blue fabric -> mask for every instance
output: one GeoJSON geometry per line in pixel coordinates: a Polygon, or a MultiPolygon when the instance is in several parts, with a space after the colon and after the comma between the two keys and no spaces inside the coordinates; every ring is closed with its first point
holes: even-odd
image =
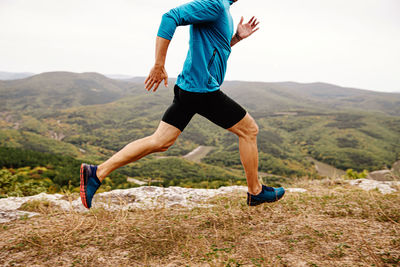
{"type": "Polygon", "coordinates": [[[97,166],[90,165],[90,170],[88,176],[86,190],[86,201],[89,208],[91,207],[91,203],[94,195],[98,188],[100,187],[101,183],[96,174],[97,168],[97,166]]]}
{"type": "Polygon", "coordinates": [[[282,198],[285,193],[285,191],[283,187],[275,188],[262,185],[262,192],[257,195],[253,195],[249,193],[247,193],[248,198],[247,199],[247,204],[251,206],[255,206],[266,202],[273,202],[277,201],[282,198]]]}
{"type": "Polygon", "coordinates": [[[190,25],[190,33],[189,50],[182,71],[178,76],[176,84],[184,90],[192,92],[200,92],[204,93],[218,90],[222,84],[225,76],[227,65],[227,61],[231,52],[231,48],[230,44],[234,31],[234,27],[232,17],[229,10],[232,0],[196,0],[172,9],[163,15],[157,36],[171,40],[178,26],[190,25]]]}

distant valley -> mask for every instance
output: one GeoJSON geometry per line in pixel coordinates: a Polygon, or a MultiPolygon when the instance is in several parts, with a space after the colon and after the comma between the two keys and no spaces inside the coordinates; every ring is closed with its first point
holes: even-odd
{"type": "MultiPolygon", "coordinates": [[[[343,170],[350,168],[360,171],[381,169],[394,163],[400,156],[400,93],[382,93],[365,90],[346,88],[324,83],[314,83],[306,84],[290,82],[272,83],[228,81],[223,84],[222,90],[245,107],[256,120],[260,129],[258,144],[260,152],[260,172],[285,177],[318,176],[308,156],[343,170]]],[[[155,93],[146,92],[143,85],[144,78],[112,79],[97,73],[48,72],[21,79],[0,81],[0,146],[45,153],[52,153],[86,161],[97,162],[104,160],[130,141],[149,135],[154,131],[164,111],[172,101],[174,80],[170,81],[169,89],[162,87],[155,93]]],[[[187,180],[188,184],[201,183],[204,179],[211,183],[214,171],[219,172],[219,177],[244,177],[241,168],[236,137],[199,116],[195,116],[175,145],[163,155],[174,157],[165,159],[154,156],[144,159],[121,170],[120,174],[131,177],[164,179],[166,185],[177,184],[178,179],[171,183],[173,174],[165,174],[157,168],[173,163],[178,168],[196,169],[198,165],[209,166],[210,173],[198,178],[197,182],[187,180]],[[181,163],[186,161],[180,158],[199,146],[209,146],[215,148],[197,163],[181,163]]]]}

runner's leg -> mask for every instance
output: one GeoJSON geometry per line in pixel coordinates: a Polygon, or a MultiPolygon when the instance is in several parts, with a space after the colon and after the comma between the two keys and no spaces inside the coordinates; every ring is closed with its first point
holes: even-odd
{"type": "Polygon", "coordinates": [[[115,154],[109,159],[103,163],[98,166],[97,171],[97,176],[101,182],[105,177],[106,177],[114,170],[123,166],[129,163],[136,161],[141,158],[151,153],[156,152],[166,151],[175,141],[177,139],[181,132],[179,129],[163,121],[161,121],[157,129],[153,135],[142,138],[132,142],[127,145],[121,150],[115,154]]]}
{"type": "Polygon", "coordinates": [[[258,179],[258,158],[257,139],[258,127],[253,118],[247,113],[245,109],[221,91],[217,91],[205,94],[201,107],[198,111],[199,114],[205,117],[214,123],[236,134],[239,138],[239,146],[240,158],[245,171],[248,185],[248,190],[250,194],[257,194],[261,192],[261,185],[258,179]]]}
{"type": "Polygon", "coordinates": [[[245,171],[247,180],[249,194],[258,195],[261,191],[261,185],[258,179],[258,158],[257,139],[258,127],[253,118],[247,113],[244,118],[228,130],[238,135],[239,139],[239,144],[240,158],[245,171]]]}
{"type": "Polygon", "coordinates": [[[97,176],[101,182],[106,177],[114,170],[127,164],[135,161],[151,153],[165,151],[172,145],[190,121],[194,114],[189,105],[186,105],[182,100],[179,94],[179,88],[175,85],[174,92],[174,97],[173,102],[164,114],[158,128],[153,135],[134,141],[127,145],[120,151],[113,155],[110,159],[98,166],[97,171],[97,176]]]}

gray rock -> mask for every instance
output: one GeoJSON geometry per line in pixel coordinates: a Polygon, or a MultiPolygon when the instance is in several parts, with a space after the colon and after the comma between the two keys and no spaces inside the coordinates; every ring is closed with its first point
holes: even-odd
{"type": "Polygon", "coordinates": [[[11,210],[9,211],[0,211],[0,223],[5,223],[14,220],[20,219],[26,217],[30,218],[36,215],[38,215],[38,213],[23,211],[15,210],[11,210]]]}
{"type": "MultiPolygon", "coordinates": [[[[243,186],[232,186],[222,187],[218,189],[202,189],[175,187],[170,187],[166,188],[153,186],[144,186],[128,189],[119,189],[107,192],[96,194],[92,206],[94,208],[103,208],[109,210],[126,210],[137,209],[170,208],[175,207],[182,208],[207,207],[211,206],[205,202],[216,196],[235,192],[243,194],[247,193],[247,187],[243,186]]],[[[0,223],[2,223],[17,219],[22,216],[32,217],[38,214],[36,213],[17,210],[26,202],[34,200],[45,201],[66,211],[73,210],[80,212],[85,212],[89,211],[82,205],[80,198],[73,200],[69,200],[65,195],[57,194],[48,194],[42,193],[34,196],[24,197],[12,197],[0,199],[0,223]]],[[[301,193],[307,190],[299,188],[287,188],[287,192],[296,193],[301,193]]]]}
{"type": "Polygon", "coordinates": [[[393,175],[393,173],[389,170],[377,170],[379,171],[374,171],[369,173],[367,177],[367,179],[370,179],[380,181],[389,181],[394,180],[393,175]]]}
{"type": "Polygon", "coordinates": [[[392,170],[395,174],[400,176],[400,160],[396,162],[395,162],[392,167],[392,170]]]}
{"type": "Polygon", "coordinates": [[[395,192],[399,189],[400,185],[400,182],[396,181],[379,181],[368,179],[358,179],[354,180],[348,180],[348,183],[351,185],[357,186],[364,190],[368,191],[370,190],[377,189],[383,194],[387,194],[395,192]]]}

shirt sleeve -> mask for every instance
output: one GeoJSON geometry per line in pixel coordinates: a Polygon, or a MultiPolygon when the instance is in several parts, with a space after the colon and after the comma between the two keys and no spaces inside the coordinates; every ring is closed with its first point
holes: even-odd
{"type": "Polygon", "coordinates": [[[170,40],[171,40],[178,26],[201,23],[214,21],[217,20],[219,16],[224,8],[223,4],[221,0],[196,0],[177,7],[169,11],[163,15],[160,26],[158,31],[157,36],[170,40]]]}

